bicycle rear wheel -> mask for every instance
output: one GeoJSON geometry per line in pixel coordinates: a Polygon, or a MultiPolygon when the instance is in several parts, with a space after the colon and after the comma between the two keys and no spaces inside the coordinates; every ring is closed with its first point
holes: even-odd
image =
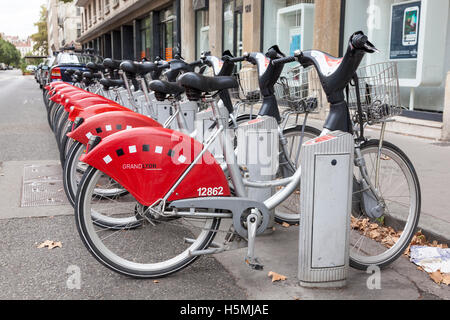
{"type": "MultiPolygon", "coordinates": [[[[283,134],[287,140],[286,152],[288,153],[285,156],[289,158],[294,164],[296,168],[300,165],[300,157],[297,157],[300,145],[300,140],[302,136],[302,132],[303,130],[303,143],[317,137],[321,134],[320,130],[309,126],[305,126],[304,131],[302,124],[297,126],[283,130],[283,134]]],[[[275,209],[275,221],[279,223],[287,223],[291,225],[298,224],[300,217],[300,188],[299,188],[279,205],[275,209]]],[[[282,157],[280,155],[280,168],[278,176],[285,178],[290,176],[293,172],[287,163],[283,163],[282,157]]]]}
{"type": "MultiPolygon", "coordinates": [[[[386,266],[393,262],[405,251],[414,235],[419,220],[421,204],[421,194],[419,181],[413,165],[406,155],[396,146],[388,142],[384,142],[381,149],[381,153],[379,173],[379,184],[378,189],[386,206],[383,215],[376,219],[368,216],[367,212],[370,200],[364,203],[364,190],[362,190],[362,176],[358,167],[355,167],[354,175],[358,183],[354,187],[354,194],[360,195],[352,198],[357,201],[353,204],[350,239],[350,265],[355,268],[365,270],[371,265],[375,265],[381,268],[386,266]]],[[[376,166],[378,154],[379,140],[371,140],[361,146],[361,152],[366,164],[367,172],[370,180],[375,186],[376,166]]]]}

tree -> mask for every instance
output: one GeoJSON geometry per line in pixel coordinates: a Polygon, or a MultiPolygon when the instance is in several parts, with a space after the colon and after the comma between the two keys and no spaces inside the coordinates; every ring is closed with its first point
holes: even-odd
{"type": "Polygon", "coordinates": [[[39,21],[34,24],[38,27],[38,32],[30,36],[35,43],[34,47],[33,45],[33,50],[38,52],[42,55],[46,55],[48,52],[48,43],[47,20],[47,10],[44,4],[41,7],[40,17],[39,21]]]}
{"type": "Polygon", "coordinates": [[[18,66],[20,63],[21,57],[20,53],[13,44],[9,42],[2,39],[0,39],[0,62],[10,65],[18,66]]]}

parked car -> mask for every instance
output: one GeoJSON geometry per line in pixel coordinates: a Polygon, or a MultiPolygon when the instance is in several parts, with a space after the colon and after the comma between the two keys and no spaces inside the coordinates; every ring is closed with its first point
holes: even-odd
{"type": "Polygon", "coordinates": [[[3,63],[0,63],[0,70],[7,70],[7,66],[3,63]]]}
{"type": "Polygon", "coordinates": [[[26,67],[26,71],[31,72],[33,74],[34,74],[37,67],[34,65],[29,65],[26,67]]]}
{"type": "Polygon", "coordinates": [[[72,83],[72,78],[64,73],[68,69],[78,69],[84,72],[87,71],[86,64],[90,62],[99,63],[103,63],[103,58],[98,56],[84,53],[63,51],[63,52],[58,53],[51,66],[49,74],[47,78],[49,82],[58,81],[62,81],[72,83]]]}
{"type": "Polygon", "coordinates": [[[49,80],[49,72],[50,68],[53,64],[56,57],[52,56],[46,58],[42,64],[42,65],[39,71],[39,84],[41,89],[46,85],[49,80]]]}
{"type": "Polygon", "coordinates": [[[40,63],[37,67],[35,71],[35,79],[38,84],[39,82],[40,79],[39,79],[41,75],[41,71],[43,63],[40,63]]]}

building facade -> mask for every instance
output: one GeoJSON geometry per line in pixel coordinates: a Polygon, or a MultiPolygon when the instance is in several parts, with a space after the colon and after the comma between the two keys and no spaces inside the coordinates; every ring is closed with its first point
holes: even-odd
{"type": "Polygon", "coordinates": [[[295,50],[313,48],[325,51],[335,56],[343,56],[350,35],[357,30],[363,30],[380,50],[379,54],[367,55],[363,64],[371,64],[387,61],[397,61],[400,84],[401,104],[408,109],[404,111],[405,122],[420,125],[420,120],[427,127],[433,127],[432,138],[438,138],[445,135],[442,131],[448,126],[442,125],[444,111],[450,114],[450,106],[446,106],[445,92],[450,90],[450,85],[446,80],[450,65],[450,0],[444,0],[212,0],[78,0],[76,4],[83,7],[81,36],[78,40],[86,47],[93,47],[103,56],[118,59],[153,59],[158,56],[169,60],[177,51],[188,61],[196,60],[203,50],[219,56],[227,49],[235,55],[253,51],[265,51],[276,43],[285,54],[292,54],[295,50]]]}
{"type": "Polygon", "coordinates": [[[81,35],[81,8],[77,7],[74,3],[66,3],[56,0],[47,0],[47,23],[48,41],[50,54],[64,47],[81,47],[77,40],[81,35]]]}
{"type": "Polygon", "coordinates": [[[151,60],[157,56],[167,59],[171,59],[175,52],[181,51],[180,24],[180,1],[158,0],[153,1],[145,0],[78,0],[75,4],[83,8],[82,17],[82,36],[78,39],[85,47],[89,47],[94,49],[103,56],[118,59],[138,59],[146,57],[151,60]]]}
{"type": "Polygon", "coordinates": [[[0,38],[1,38],[13,44],[20,53],[22,58],[23,58],[28,54],[33,54],[33,48],[34,44],[30,37],[26,39],[22,39],[17,36],[10,36],[3,33],[0,33],[0,38]]]}

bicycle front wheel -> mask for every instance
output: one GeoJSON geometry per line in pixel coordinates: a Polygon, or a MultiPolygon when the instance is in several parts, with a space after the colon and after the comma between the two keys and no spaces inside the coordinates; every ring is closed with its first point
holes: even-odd
{"type": "MultiPolygon", "coordinates": [[[[377,188],[381,196],[384,209],[381,216],[374,218],[369,217],[368,210],[377,203],[368,199],[368,190],[363,190],[363,178],[359,168],[355,167],[354,175],[357,182],[354,186],[353,207],[350,238],[350,265],[355,268],[365,270],[371,265],[375,265],[381,268],[386,266],[393,262],[405,251],[414,235],[419,220],[421,204],[421,192],[418,177],[410,160],[399,148],[388,142],[383,142],[380,154],[380,161],[377,188]]],[[[371,140],[361,146],[361,153],[366,165],[368,176],[372,185],[376,186],[376,172],[379,147],[379,140],[371,140]]]]}

